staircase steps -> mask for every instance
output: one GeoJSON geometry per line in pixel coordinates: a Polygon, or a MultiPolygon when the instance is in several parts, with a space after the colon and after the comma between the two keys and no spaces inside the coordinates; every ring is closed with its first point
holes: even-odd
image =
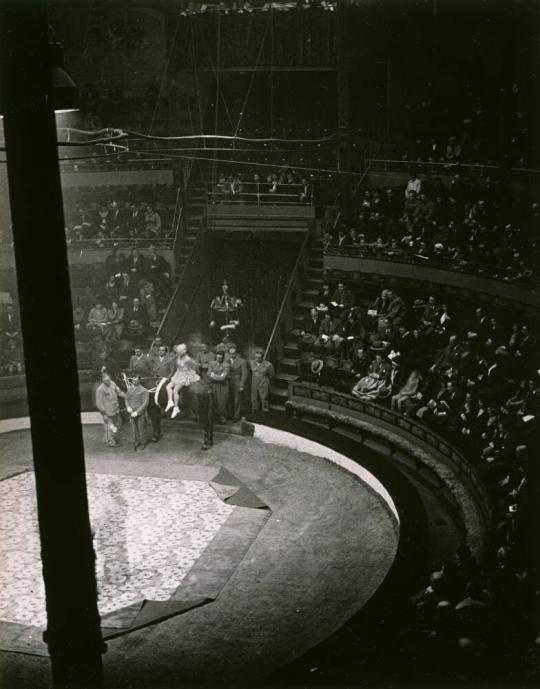
{"type": "Polygon", "coordinates": [[[298,369],[298,360],[294,358],[289,358],[285,357],[280,360],[279,364],[280,372],[297,375],[298,369]]]}
{"type": "Polygon", "coordinates": [[[301,339],[301,328],[294,328],[296,329],[290,330],[287,334],[287,342],[298,343],[301,339]]]}
{"type": "Polygon", "coordinates": [[[283,372],[279,372],[273,379],[273,385],[275,388],[279,388],[287,390],[290,382],[294,382],[300,379],[297,374],[292,374],[283,372]]]}
{"type": "Polygon", "coordinates": [[[287,358],[296,359],[300,359],[301,354],[298,343],[293,341],[288,341],[284,347],[284,353],[287,358]]]}
{"type": "Polygon", "coordinates": [[[271,403],[270,402],[269,407],[272,412],[276,412],[283,413],[285,412],[285,405],[283,404],[275,404],[271,403]]]}
{"type": "Polygon", "coordinates": [[[280,405],[284,405],[288,398],[288,390],[276,387],[271,387],[270,391],[269,399],[271,404],[272,403],[280,405]]]}

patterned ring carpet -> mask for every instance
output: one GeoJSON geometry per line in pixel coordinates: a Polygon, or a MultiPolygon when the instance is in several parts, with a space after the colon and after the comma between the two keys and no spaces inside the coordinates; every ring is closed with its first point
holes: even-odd
{"type": "MultiPolygon", "coordinates": [[[[89,473],[87,477],[90,512],[96,555],[96,569],[99,593],[99,611],[103,615],[144,600],[163,601],[168,600],[230,515],[238,508],[222,501],[208,483],[201,481],[89,473]]],[[[0,620],[44,628],[46,623],[44,589],[41,574],[40,552],[33,472],[25,472],[0,481],[0,563],[0,584],[3,594],[0,600],[0,620]]]]}

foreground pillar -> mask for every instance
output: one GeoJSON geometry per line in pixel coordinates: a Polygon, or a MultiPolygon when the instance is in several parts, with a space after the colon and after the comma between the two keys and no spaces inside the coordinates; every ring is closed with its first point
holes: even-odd
{"type": "MultiPolygon", "coordinates": [[[[344,173],[348,173],[350,169],[350,86],[348,38],[349,28],[347,24],[347,7],[344,2],[338,4],[336,15],[337,38],[337,121],[339,159],[339,170],[344,173]]],[[[343,174],[340,178],[341,206],[341,221],[347,228],[350,221],[351,208],[350,179],[348,174],[343,174]]]]}
{"type": "Polygon", "coordinates": [[[48,62],[48,26],[45,0],[0,0],[0,90],[0,100],[4,121],[8,176],[31,426],[31,430],[48,624],[47,639],[55,689],[96,689],[103,686],[101,655],[103,648],[97,604],[94,557],[88,511],[78,383],[69,277],[56,138],[55,117],[51,102],[51,74],[48,62]]]}

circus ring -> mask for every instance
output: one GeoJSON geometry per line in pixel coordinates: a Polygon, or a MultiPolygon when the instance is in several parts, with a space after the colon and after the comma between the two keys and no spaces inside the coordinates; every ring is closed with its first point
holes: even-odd
{"type": "MultiPolygon", "coordinates": [[[[104,661],[107,682],[116,687],[172,686],[177,683],[249,683],[265,676],[318,645],[411,574],[413,543],[421,531],[408,486],[387,465],[380,476],[377,457],[366,448],[355,460],[316,441],[257,424],[251,426],[252,435],[216,433],[216,444],[208,453],[200,450],[200,431],[188,423],[166,423],[163,441],[135,455],[124,446],[113,451],[101,445],[101,431],[96,414],[83,414],[90,510],[94,534],[102,627],[109,646],[104,661]]],[[[28,419],[0,420],[1,489],[8,508],[1,541],[9,566],[2,569],[4,597],[0,612],[0,649],[2,653],[2,682],[9,687],[49,685],[47,650],[41,638],[45,618],[34,507],[28,419]]]]}

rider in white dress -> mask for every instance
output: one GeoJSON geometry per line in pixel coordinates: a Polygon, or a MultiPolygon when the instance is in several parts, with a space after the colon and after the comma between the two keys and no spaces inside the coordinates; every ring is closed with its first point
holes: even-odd
{"type": "Polygon", "coordinates": [[[179,402],[179,394],[182,387],[188,386],[192,383],[201,380],[197,372],[198,367],[196,362],[187,354],[187,348],[185,344],[176,345],[176,370],[167,386],[168,402],[166,411],[172,410],[171,418],[175,418],[180,413],[179,402]]]}

